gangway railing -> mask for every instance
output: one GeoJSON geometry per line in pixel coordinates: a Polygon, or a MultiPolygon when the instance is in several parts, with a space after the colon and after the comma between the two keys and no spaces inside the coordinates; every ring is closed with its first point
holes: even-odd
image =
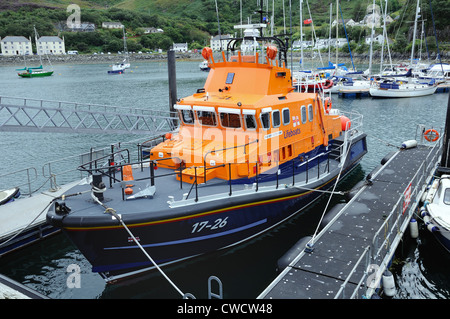
{"type": "Polygon", "coordinates": [[[160,111],[148,108],[122,107],[94,104],[80,103],[35,99],[0,96],[0,131],[29,132],[98,133],[121,133],[142,134],[166,132],[174,129],[178,118],[176,113],[168,111],[160,111]]]}
{"type": "MultiPolygon", "coordinates": [[[[142,139],[133,139],[133,140],[112,144],[105,146],[93,148],[86,152],[67,156],[54,160],[43,163],[40,170],[34,167],[30,167],[11,172],[3,173],[0,170],[0,190],[9,189],[15,187],[19,187],[21,191],[21,196],[31,196],[45,188],[51,191],[55,191],[62,185],[88,176],[80,172],[77,168],[78,166],[102,157],[106,154],[114,153],[118,154],[114,160],[118,164],[125,162],[138,159],[142,159],[142,139]],[[121,150],[125,153],[130,145],[136,147],[136,151],[130,154],[131,159],[120,159],[121,150]]],[[[151,139],[163,139],[165,134],[154,135],[151,139]]],[[[103,161],[105,162],[98,164],[103,166],[109,165],[108,161],[103,161]]],[[[146,137],[145,141],[149,140],[146,137]]]]}

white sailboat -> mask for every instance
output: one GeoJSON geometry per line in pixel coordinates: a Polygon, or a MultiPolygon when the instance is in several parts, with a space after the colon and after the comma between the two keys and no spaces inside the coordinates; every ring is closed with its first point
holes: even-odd
{"type": "Polygon", "coordinates": [[[122,62],[117,63],[112,65],[112,70],[108,71],[109,74],[122,74],[125,70],[126,69],[130,68],[129,56],[127,48],[126,39],[125,28],[124,26],[122,27],[123,31],[124,49],[124,51],[125,57],[122,62]]]}
{"type": "Polygon", "coordinates": [[[433,94],[437,91],[437,86],[432,79],[431,84],[426,84],[407,82],[403,80],[391,79],[387,78],[379,81],[374,81],[369,91],[370,95],[374,97],[395,98],[420,97],[433,94]]]}
{"type": "MultiPolygon", "coordinates": [[[[410,68],[406,77],[381,78],[379,81],[374,80],[370,88],[369,92],[372,97],[396,98],[419,97],[434,94],[437,89],[437,85],[434,79],[427,83],[421,83],[412,76],[412,69],[410,68]]],[[[419,0],[417,0],[414,28],[413,37],[413,42],[411,54],[411,66],[414,56],[414,48],[416,33],[418,15],[420,11],[419,0]]]]}

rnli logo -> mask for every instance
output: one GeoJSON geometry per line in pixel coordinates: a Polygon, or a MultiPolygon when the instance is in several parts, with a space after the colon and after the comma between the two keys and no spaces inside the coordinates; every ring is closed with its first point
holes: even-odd
{"type": "Polygon", "coordinates": [[[298,128],[294,130],[286,130],[284,133],[284,138],[288,138],[296,135],[299,135],[301,132],[300,128],[298,128]]]}
{"type": "Polygon", "coordinates": [[[293,126],[294,127],[295,127],[300,125],[299,116],[292,116],[293,126]]]}

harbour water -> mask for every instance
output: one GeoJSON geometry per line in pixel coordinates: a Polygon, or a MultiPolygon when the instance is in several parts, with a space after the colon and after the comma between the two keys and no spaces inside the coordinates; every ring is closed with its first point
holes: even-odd
{"type": "MultiPolygon", "coordinates": [[[[109,66],[105,64],[77,65],[54,65],[54,76],[46,78],[24,79],[17,76],[13,66],[0,67],[0,96],[5,96],[156,109],[167,110],[169,104],[167,66],[166,62],[142,62],[132,64],[131,68],[123,75],[107,75],[109,66]]],[[[181,291],[192,294],[197,298],[207,298],[208,277],[215,276],[222,280],[224,298],[255,298],[277,275],[276,262],[299,239],[313,233],[326,205],[326,197],[284,224],[260,237],[239,246],[209,254],[165,268],[165,272],[181,291]]],[[[51,298],[62,299],[157,298],[180,298],[178,293],[159,273],[154,272],[112,285],[106,285],[100,276],[91,272],[91,266],[63,234],[58,234],[46,240],[0,259],[0,273],[12,278],[51,298]],[[80,271],[80,288],[75,287],[70,281],[70,265],[76,265],[80,271]]],[[[444,126],[448,93],[438,93],[431,96],[409,99],[342,98],[333,95],[333,107],[347,111],[356,111],[364,116],[363,130],[368,134],[368,153],[354,172],[340,183],[340,190],[348,190],[377,166],[382,158],[406,140],[416,138],[416,123],[426,124],[430,128],[440,128],[444,126]]],[[[35,167],[39,172],[45,163],[69,156],[86,152],[92,147],[107,146],[112,143],[140,139],[145,141],[145,136],[111,134],[37,133],[0,132],[1,165],[0,175],[28,167],[35,167]]],[[[445,299],[450,298],[450,256],[425,229],[421,229],[419,238],[415,240],[405,238],[399,247],[392,268],[396,279],[397,299],[428,298],[445,299]]],[[[180,61],[176,63],[177,73],[177,97],[188,96],[203,86],[207,73],[199,70],[197,61],[180,61]]],[[[15,182],[12,176],[0,180],[0,188],[15,182]]],[[[333,196],[332,204],[344,201],[343,196],[333,196]]],[[[63,184],[73,180],[69,177],[63,177],[57,182],[63,184]]]]}

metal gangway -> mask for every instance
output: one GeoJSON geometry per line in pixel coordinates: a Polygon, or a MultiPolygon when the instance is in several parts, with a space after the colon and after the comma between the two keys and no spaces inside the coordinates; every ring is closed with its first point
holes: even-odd
{"type": "Polygon", "coordinates": [[[19,132],[52,132],[75,133],[120,133],[143,134],[156,134],[171,131],[176,128],[177,118],[176,113],[146,108],[122,107],[94,104],[35,99],[0,96],[0,131],[19,132]]]}

